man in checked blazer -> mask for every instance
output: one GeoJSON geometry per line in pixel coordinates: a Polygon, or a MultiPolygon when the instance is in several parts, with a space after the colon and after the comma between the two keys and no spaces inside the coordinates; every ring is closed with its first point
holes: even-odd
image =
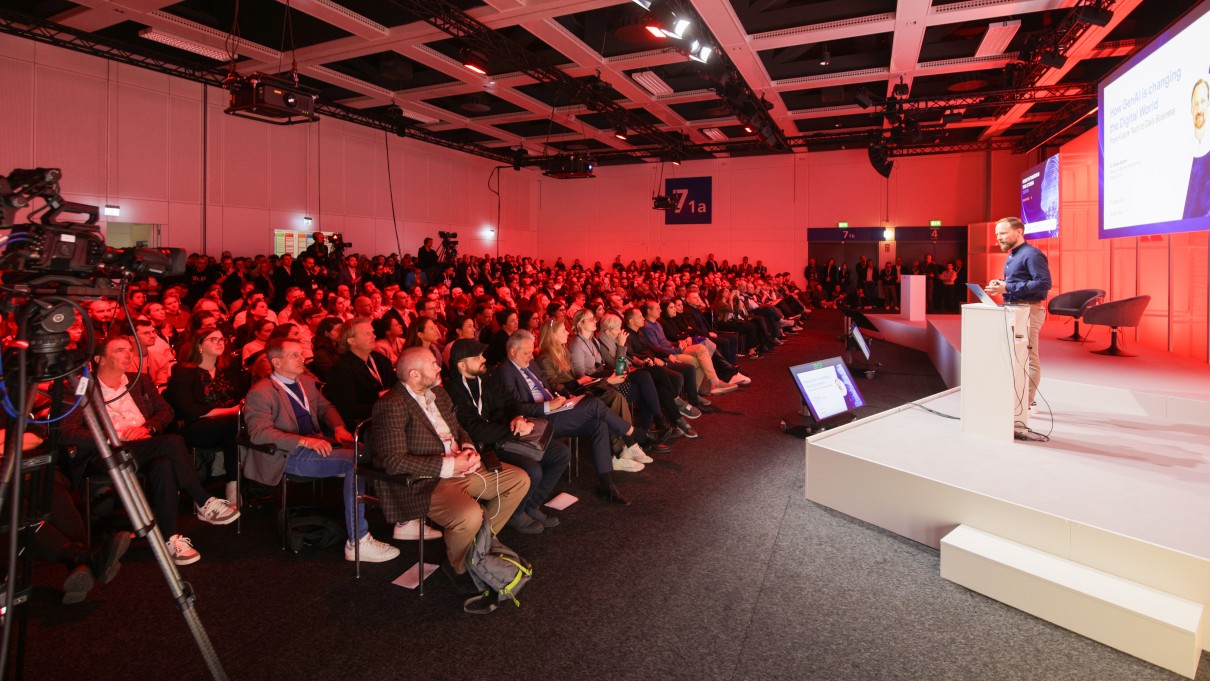
{"type": "Polygon", "coordinates": [[[376,464],[391,474],[404,474],[432,478],[412,485],[379,485],[377,489],[384,515],[389,522],[405,521],[425,514],[444,529],[448,561],[441,566],[453,582],[457,591],[469,595],[477,592],[466,571],[465,560],[474,536],[487,518],[494,534],[499,532],[525,497],[530,485],[528,474],[506,463],[498,473],[483,468],[471,437],[457,422],[452,401],[440,384],[440,369],[432,353],[423,347],[404,349],[397,364],[398,383],[375,404],[372,414],[371,442],[376,464]],[[479,500],[486,502],[486,508],[480,507],[479,500]]]}
{"type": "Polygon", "coordinates": [[[306,374],[301,344],[287,339],[274,339],[268,343],[265,351],[274,372],[253,386],[246,397],[244,415],[249,437],[255,444],[273,444],[277,451],[271,454],[252,449],[247,450],[245,476],[267,485],[277,485],[284,473],[309,477],[329,477],[344,476],[343,497],[348,538],[345,548],[346,560],[355,560],[354,541],[360,542],[360,561],[384,562],[399,556],[399,549],[373,539],[364,517],[364,508],[356,503],[356,495],[364,493],[364,482],[359,481],[359,490],[353,488],[354,451],[348,446],[353,439],[339,413],[319,391],[313,378],[306,374]],[[325,425],[332,432],[331,438],[324,434],[325,425]]]}

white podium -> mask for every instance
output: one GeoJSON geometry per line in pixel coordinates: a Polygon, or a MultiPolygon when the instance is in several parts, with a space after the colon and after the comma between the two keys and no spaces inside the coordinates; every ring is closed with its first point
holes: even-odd
{"type": "Polygon", "coordinates": [[[1000,307],[978,303],[962,305],[961,364],[962,431],[997,439],[1012,441],[1015,423],[1020,422],[1023,427],[1028,425],[1028,379],[1024,371],[1028,353],[1028,306],[1012,306],[1000,307]]]}
{"type": "Polygon", "coordinates": [[[925,321],[926,315],[926,277],[922,275],[901,275],[901,282],[900,302],[901,310],[901,316],[910,321],[925,321]]]}

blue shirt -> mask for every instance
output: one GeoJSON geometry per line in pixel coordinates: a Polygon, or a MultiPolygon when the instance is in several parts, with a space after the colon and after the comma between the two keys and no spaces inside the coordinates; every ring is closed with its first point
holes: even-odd
{"type": "Polygon", "coordinates": [[[1051,287],[1051,278],[1046,255],[1035,247],[1027,243],[1023,243],[1011,250],[1004,267],[1005,292],[1003,296],[1005,303],[1031,303],[1044,301],[1051,287]]]}

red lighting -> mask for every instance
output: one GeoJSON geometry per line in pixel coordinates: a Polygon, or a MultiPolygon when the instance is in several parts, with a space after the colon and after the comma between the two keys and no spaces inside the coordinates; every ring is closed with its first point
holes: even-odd
{"type": "Polygon", "coordinates": [[[648,32],[655,37],[660,39],[664,39],[667,37],[659,26],[652,24],[645,27],[648,32]]]}

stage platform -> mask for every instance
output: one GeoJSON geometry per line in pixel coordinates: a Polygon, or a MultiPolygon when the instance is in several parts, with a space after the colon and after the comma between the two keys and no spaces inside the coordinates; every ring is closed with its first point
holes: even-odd
{"type": "MultiPolygon", "coordinates": [[[[960,524],[1210,607],[1210,372],[1210,367],[1181,358],[1134,347],[1135,358],[1106,357],[1089,352],[1107,345],[1106,333],[1086,344],[1057,341],[1056,336],[1070,334],[1070,325],[1048,323],[1042,334],[1043,379],[1040,388],[1041,413],[1030,418],[1030,427],[1051,437],[1048,443],[1002,442],[963,433],[960,422],[906,405],[809,438],[806,448],[806,493],[808,499],[933,547],[960,524]]],[[[960,357],[960,318],[954,314],[915,324],[893,315],[870,315],[884,339],[928,352],[948,385],[955,385],[960,357]]],[[[942,414],[961,417],[960,386],[919,402],[942,414]]],[[[1201,630],[1210,631],[1210,615],[1202,615],[1201,630]]]]}

